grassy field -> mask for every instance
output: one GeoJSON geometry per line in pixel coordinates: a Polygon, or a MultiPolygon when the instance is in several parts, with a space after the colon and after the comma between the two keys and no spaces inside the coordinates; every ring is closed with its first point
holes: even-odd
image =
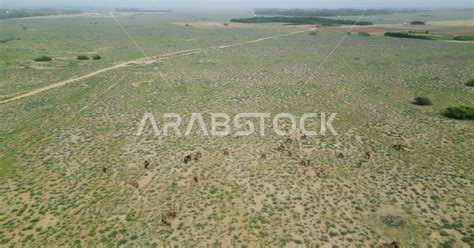
{"type": "MultiPolygon", "coordinates": [[[[474,90],[463,84],[474,77],[474,44],[433,40],[400,39],[380,36],[363,37],[328,28],[315,30],[318,35],[309,35],[310,27],[293,27],[271,24],[224,26],[231,18],[246,16],[236,14],[220,15],[165,13],[148,13],[116,16],[149,58],[144,60],[142,54],[109,15],[0,20],[0,39],[21,38],[0,44],[0,101],[106,68],[113,68],[58,87],[0,104],[0,246],[239,246],[380,247],[396,241],[403,247],[474,247],[474,207],[473,170],[474,122],[446,119],[440,113],[450,106],[474,106],[474,90]],[[296,115],[308,112],[338,113],[334,124],[339,135],[281,137],[269,132],[267,136],[229,137],[204,137],[196,133],[187,137],[154,137],[149,129],[143,137],[135,134],[145,112],[183,114],[187,121],[192,113],[288,112],[296,115]],[[434,103],[430,106],[416,106],[411,103],[416,96],[428,97],[434,103]],[[183,157],[196,150],[202,153],[201,160],[184,163],[183,157]],[[76,56],[100,54],[103,59],[79,61],[76,56]],[[49,55],[54,60],[44,63],[33,61],[39,55],[49,55]],[[400,151],[393,148],[394,143],[403,145],[400,151]],[[150,161],[150,168],[144,169],[144,161],[150,161]],[[291,153],[281,152],[282,144],[291,153]]],[[[384,28],[391,28],[413,18],[397,14],[388,21],[378,21],[375,16],[366,19],[384,28]]],[[[439,25],[434,28],[449,35],[469,35],[473,27],[459,24],[455,28],[439,25]]],[[[432,12],[432,20],[453,20],[445,13],[432,12]]]]}

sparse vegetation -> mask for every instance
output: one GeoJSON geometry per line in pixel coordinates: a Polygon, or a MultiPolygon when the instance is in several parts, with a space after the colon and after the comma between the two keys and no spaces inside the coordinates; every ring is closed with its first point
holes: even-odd
{"type": "MultiPolygon", "coordinates": [[[[55,17],[2,21],[1,39],[20,37],[21,41],[15,40],[0,44],[0,117],[0,247],[115,247],[223,246],[308,247],[439,247],[445,244],[459,247],[472,245],[473,213],[471,135],[474,131],[472,120],[460,121],[443,117],[444,108],[461,105],[471,106],[473,89],[464,86],[472,77],[472,42],[438,42],[380,37],[385,31],[413,29],[410,34],[442,39],[469,33],[471,26],[456,26],[467,22],[434,10],[429,26],[406,26],[402,20],[419,20],[418,14],[365,17],[378,25],[371,27],[323,27],[270,24],[249,25],[232,23],[226,28],[222,22],[242,13],[212,15],[200,12],[190,17],[183,14],[141,13],[114,13],[149,56],[145,59],[108,13],[91,14],[87,18],[55,17]],[[247,118],[255,124],[255,136],[201,136],[198,121],[189,136],[175,136],[171,127],[167,136],[154,137],[152,125],[146,124],[142,136],[135,135],[144,112],[183,114],[181,129],[183,134],[191,112],[203,112],[206,129],[211,130],[210,112],[234,113],[249,112],[289,112],[299,117],[301,113],[316,112],[319,116],[306,119],[306,131],[319,131],[320,112],[338,113],[332,124],[339,134],[305,135],[299,125],[291,135],[283,137],[273,134],[273,122],[267,118],[260,124],[258,118],[247,118]],[[415,96],[429,97],[435,106],[421,107],[411,105],[415,96]],[[36,55],[50,55],[51,63],[33,62],[36,55]],[[90,61],[78,61],[77,54],[89,56],[90,61]],[[369,39],[359,35],[360,31],[372,34],[369,39]],[[264,127],[266,136],[259,135],[260,127],[264,127]]],[[[164,131],[164,123],[175,122],[174,118],[157,118],[158,130],[164,131]]],[[[292,127],[291,121],[284,118],[278,126],[285,132],[292,127]]]]}

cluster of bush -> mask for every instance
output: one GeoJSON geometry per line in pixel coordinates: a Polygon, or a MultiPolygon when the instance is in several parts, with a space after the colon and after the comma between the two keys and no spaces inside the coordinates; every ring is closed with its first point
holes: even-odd
{"type": "Polygon", "coordinates": [[[429,37],[422,35],[416,35],[403,32],[387,32],[383,35],[386,36],[400,38],[404,38],[421,39],[428,39],[429,37]]]}
{"type": "Polygon", "coordinates": [[[256,17],[248,18],[234,19],[230,20],[231,22],[244,23],[284,23],[296,25],[300,25],[309,24],[316,25],[316,24],[325,26],[344,25],[362,25],[360,26],[369,25],[373,25],[373,22],[363,21],[343,20],[326,18],[310,17],[288,17],[276,16],[274,17],[256,17]]]}
{"type": "MultiPolygon", "coordinates": [[[[445,110],[442,114],[444,116],[448,118],[462,120],[474,120],[474,109],[473,107],[465,106],[458,106],[456,107],[450,107],[445,110]]],[[[433,105],[432,101],[429,98],[425,97],[416,97],[414,100],[413,104],[419,105],[420,106],[424,106],[433,105]]],[[[473,86],[474,84],[474,80],[471,80],[472,84],[473,86]]]]}
{"type": "MultiPolygon", "coordinates": [[[[89,57],[86,55],[78,55],[77,58],[79,60],[89,60],[89,57]]],[[[101,58],[101,56],[99,55],[93,55],[92,58],[94,60],[100,60],[101,58]]]]}
{"type": "MultiPolygon", "coordinates": [[[[34,59],[34,61],[39,62],[45,62],[52,61],[52,58],[48,56],[44,55],[43,55],[34,59]]],[[[90,58],[86,55],[78,55],[77,58],[79,60],[89,60],[90,58]]],[[[94,60],[99,60],[103,58],[99,55],[93,55],[92,58],[94,60]]]]}

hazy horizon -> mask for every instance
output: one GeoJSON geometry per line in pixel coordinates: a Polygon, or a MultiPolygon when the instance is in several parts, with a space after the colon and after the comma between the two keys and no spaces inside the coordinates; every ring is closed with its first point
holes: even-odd
{"type": "Polygon", "coordinates": [[[358,1],[338,0],[328,0],[312,1],[306,0],[284,1],[277,1],[265,0],[261,1],[241,0],[216,0],[194,1],[188,0],[174,1],[170,0],[158,1],[152,1],[140,0],[136,1],[124,0],[117,0],[113,1],[109,0],[104,1],[84,0],[48,0],[44,1],[24,0],[2,0],[0,7],[4,8],[25,7],[96,7],[101,8],[124,7],[149,8],[248,8],[473,8],[473,3],[469,0],[455,0],[451,1],[437,0],[433,1],[427,0],[411,1],[407,0],[397,1],[383,0],[379,1],[373,0],[358,1]]]}

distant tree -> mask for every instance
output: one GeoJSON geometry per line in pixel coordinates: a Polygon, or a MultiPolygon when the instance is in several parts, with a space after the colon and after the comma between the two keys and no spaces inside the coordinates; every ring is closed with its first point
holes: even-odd
{"type": "Polygon", "coordinates": [[[103,58],[99,55],[93,55],[92,58],[94,60],[99,60],[103,58]]]}
{"type": "Polygon", "coordinates": [[[413,21],[409,24],[414,25],[425,25],[426,23],[422,21],[413,21]]]}
{"type": "Polygon", "coordinates": [[[227,23],[222,24],[225,26],[229,26],[229,24],[227,23]]]}
{"type": "Polygon", "coordinates": [[[433,105],[432,104],[432,103],[430,99],[425,97],[416,97],[414,100],[414,104],[421,106],[433,105]]]}
{"type": "Polygon", "coordinates": [[[423,35],[415,35],[407,33],[401,32],[387,32],[383,35],[385,36],[401,38],[405,38],[420,39],[428,39],[428,37],[423,35]]]}
{"type": "Polygon", "coordinates": [[[88,56],[84,55],[78,55],[77,58],[79,60],[87,60],[90,58],[88,56]]]}
{"type": "Polygon", "coordinates": [[[364,32],[359,32],[358,34],[361,36],[366,37],[370,37],[371,36],[370,33],[364,32]]]}
{"type": "Polygon", "coordinates": [[[308,34],[313,36],[317,35],[317,32],[316,31],[312,31],[308,34]]]}
{"type": "Polygon", "coordinates": [[[34,59],[34,61],[39,62],[47,62],[52,60],[53,59],[48,56],[44,55],[43,55],[41,56],[40,56],[34,59]]]}
{"type": "Polygon", "coordinates": [[[456,107],[451,107],[446,110],[443,114],[446,117],[454,119],[465,120],[474,120],[474,108],[466,106],[460,106],[456,107]]]}
{"type": "Polygon", "coordinates": [[[346,20],[325,18],[315,17],[290,17],[275,16],[271,17],[258,17],[235,19],[231,19],[230,22],[245,23],[282,23],[296,25],[303,25],[308,24],[315,25],[317,24],[325,26],[346,25],[373,25],[373,23],[366,21],[360,21],[346,20]]]}

